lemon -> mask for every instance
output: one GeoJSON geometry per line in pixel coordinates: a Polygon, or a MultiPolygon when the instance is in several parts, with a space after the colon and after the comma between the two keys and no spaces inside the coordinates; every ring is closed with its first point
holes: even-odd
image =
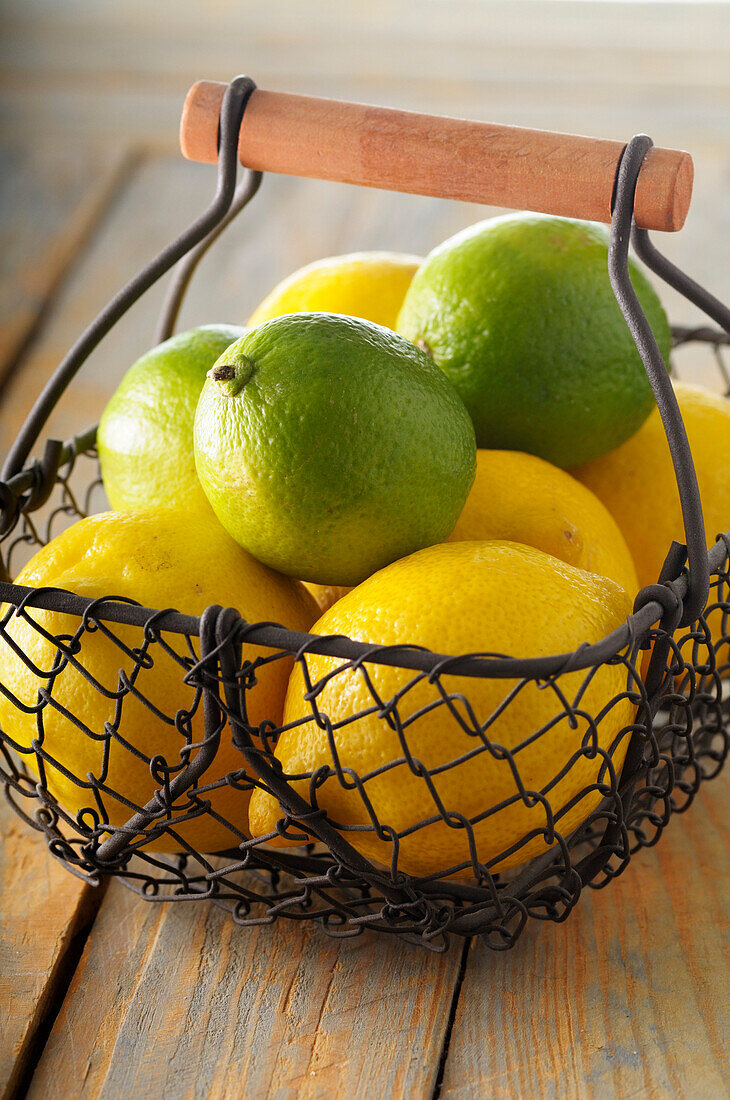
{"type": "MultiPolygon", "coordinates": [[[[629,440],[614,451],[575,471],[575,475],[603,501],[621,529],[632,552],[641,586],[656,583],[672,541],[685,542],[683,521],[673,465],[659,412],[656,407],[641,429],[629,440]]],[[[730,403],[727,399],[701,387],[675,381],[676,395],[687,433],[697,476],[702,504],[708,548],[715,542],[716,536],[730,531],[730,403]]],[[[730,646],[721,642],[728,634],[721,608],[716,608],[706,616],[719,667],[725,665],[730,658],[730,646]]],[[[717,590],[710,589],[710,604],[717,599],[717,590]]],[[[680,628],[674,637],[678,640],[688,633],[680,628]]]]}
{"type": "MultiPolygon", "coordinates": [[[[659,411],[656,406],[647,421],[632,438],[607,455],[572,472],[604,503],[625,536],[636,566],[639,582],[642,586],[655,583],[673,540],[685,542],[681,509],[673,465],[659,411]]],[[[685,426],[698,480],[709,548],[718,535],[730,529],[730,400],[701,387],[676,381],[674,387],[685,426]]]]}
{"type": "MultiPolygon", "coordinates": [[[[618,446],[641,426],[653,406],[653,395],[636,348],[611,289],[607,270],[608,234],[605,227],[557,217],[518,213],[483,221],[450,238],[428,256],[409,285],[396,329],[427,351],[453,383],[474,419],[478,447],[527,451],[563,467],[582,464],[618,446]]],[[[658,297],[639,268],[630,263],[631,279],[667,363],[671,344],[670,326],[658,297]]]]}
{"type": "MultiPolygon", "coordinates": [[[[135,661],[124,649],[143,646],[143,630],[111,623],[108,628],[120,642],[112,642],[102,628],[83,634],[78,654],[53,678],[34,672],[53,668],[57,648],[22,618],[12,618],[7,627],[8,638],[26,654],[31,667],[16,654],[9,641],[0,639],[0,681],[29,711],[18,710],[3,696],[0,700],[0,722],[6,733],[27,749],[37,740],[58,766],[46,762],[47,788],[68,813],[89,823],[96,804],[93,791],[72,781],[59,768],[66,769],[83,782],[91,774],[120,795],[101,794],[111,824],[119,826],[151,799],[161,783],[151,775],[149,759],[159,755],[179,771],[187,740],[182,731],[190,719],[189,743],[196,745],[204,738],[203,705],[194,688],[182,682],[187,670],[157,643],[148,649],[154,667],[143,667],[134,678],[135,661]],[[121,676],[132,678],[134,690],[124,696],[116,735],[104,738],[106,724],[114,722],[121,676]],[[49,703],[36,714],[40,693],[49,690],[49,703]],[[160,714],[146,706],[137,696],[147,699],[160,714]],[[73,666],[79,662],[86,675],[73,666]]],[[[210,604],[236,607],[248,621],[276,621],[296,630],[307,630],[317,614],[315,602],[301,585],[264,567],[233,542],[210,513],[191,516],[175,510],[139,513],[103,513],[79,521],[38,552],[16,579],[19,585],[60,587],[90,598],[112,595],[129,597],[152,609],[174,608],[197,616],[210,604]]],[[[257,684],[247,695],[249,720],[254,724],[280,721],[291,660],[269,662],[257,671],[257,684]]],[[[239,838],[207,813],[176,828],[180,836],[203,852],[235,847],[239,838]]],[[[241,831],[246,829],[248,793],[227,785],[200,796],[241,831]]],[[[200,782],[203,787],[243,767],[243,759],[225,733],[216,757],[200,782]]],[[[46,633],[71,639],[79,626],[77,618],[32,608],[28,613],[46,633]]],[[[165,640],[181,658],[190,654],[183,637],[166,634],[165,640]]],[[[150,845],[153,850],[171,850],[176,842],[164,835],[150,845]]],[[[22,756],[27,767],[38,774],[35,754],[22,756]]],[[[269,652],[247,645],[243,658],[269,652]]],[[[178,806],[185,808],[188,796],[182,795],[178,806]]]]}
{"type": "Polygon", "coordinates": [[[410,282],[421,261],[420,257],[387,251],[353,253],[321,259],[300,269],[281,282],[261,303],[250,318],[247,326],[255,327],[265,321],[288,313],[309,312],[325,312],[351,315],[394,329],[399,311],[410,282]]]}
{"type": "MultiPolygon", "coordinates": [[[[553,689],[502,679],[440,676],[440,684],[452,701],[449,707],[435,682],[403,669],[369,663],[367,673],[345,666],[315,694],[320,722],[314,723],[300,667],[295,667],[287,694],[284,722],[297,724],[282,733],[274,751],[293,787],[309,798],[309,775],[319,768],[334,768],[332,743],[345,776],[342,783],[335,773],[317,785],[316,801],[336,824],[357,828],[344,834],[356,849],[379,864],[390,865],[394,844],[375,835],[368,810],[347,769],[357,772],[378,822],[399,834],[398,869],[412,875],[471,874],[469,851],[468,835],[458,814],[472,820],[479,861],[501,871],[545,852],[548,818],[542,800],[528,807],[521,798],[509,762],[485,747],[484,740],[511,750],[526,790],[543,793],[555,812],[566,810],[555,824],[562,836],[570,835],[600,802],[597,790],[580,793],[602,778],[602,761],[592,750],[587,715],[600,719],[595,729],[597,745],[613,752],[614,767],[621,768],[635,706],[624,694],[627,676],[622,666],[599,666],[581,693],[587,673],[579,671],[560,676],[559,687],[569,701],[580,700],[573,729],[561,701],[553,689]],[[445,824],[425,779],[413,772],[425,767],[452,826],[445,824]],[[502,854],[533,830],[537,834],[511,854],[502,854]],[[414,766],[408,764],[401,738],[407,744],[414,766]],[[497,709],[514,693],[505,709],[497,709]]],[[[595,642],[621,625],[631,610],[629,596],[613,581],[579,570],[533,548],[510,542],[456,542],[427,548],[385,568],[340,599],[312,628],[317,634],[345,634],[360,641],[384,644],[414,643],[444,653],[483,652],[525,657],[570,652],[583,642],[595,642]]],[[[269,833],[283,814],[274,797],[258,788],[251,797],[249,819],[252,836],[269,833]]],[[[311,655],[306,659],[314,683],[343,664],[336,659],[311,655]]]]}
{"type": "Polygon", "coordinates": [[[305,586],[310,592],[316,601],[321,612],[328,610],[334,603],[349,591],[351,590],[349,586],[327,585],[314,584],[310,582],[304,582],[305,586]]]}
{"type": "Polygon", "coordinates": [[[222,352],[244,333],[243,328],[227,325],[207,325],[178,334],[147,352],[128,371],[103,412],[97,432],[97,444],[104,487],[113,509],[127,511],[172,505],[184,509],[209,511],[209,505],[197,479],[192,444],[192,433],[195,409],[207,372],[222,352]]]}
{"type": "Polygon", "coordinates": [[[473,480],[476,450],[472,422],[454,389],[426,355],[392,331],[364,320],[326,313],[299,313],[266,322],[229,347],[208,375],[196,412],[194,435],[197,474],[218,519],[233,537],[261,561],[289,575],[319,584],[354,585],[390,561],[447,537],[456,522],[473,480]]]}
{"type": "Polygon", "coordinates": [[[633,596],[638,589],[636,570],[626,542],[615,520],[594,494],[568,473],[535,456],[526,453],[478,449],[477,454],[477,472],[469,497],[449,541],[482,540],[507,540],[533,546],[573,566],[612,579],[633,596]]]}

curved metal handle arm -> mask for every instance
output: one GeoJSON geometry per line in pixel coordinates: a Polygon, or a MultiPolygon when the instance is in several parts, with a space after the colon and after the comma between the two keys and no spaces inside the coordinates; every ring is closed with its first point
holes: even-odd
{"type": "Polygon", "coordinates": [[[162,251],[136,276],[126,284],[87,328],[70,350],[42,391],[13,444],[4,463],[1,478],[5,482],[21,471],[33,447],[58,400],[87,358],[116,323],[136,301],[196,244],[210,233],[226,214],[233,200],[237,173],[236,143],[245,107],[256,86],[252,78],[241,76],[232,81],[226,92],[221,113],[221,155],[219,159],[216,193],[210,207],[182,234],[162,251]]]}
{"type": "Polygon", "coordinates": [[[685,599],[681,625],[686,626],[697,619],[706,605],[709,592],[709,566],[703,515],[697,478],[686,432],[670,377],[649,324],[642,310],[630,279],[628,258],[636,184],[644,157],[652,147],[651,139],[644,135],[638,135],[629,142],[620,163],[611,225],[608,266],[612,288],[640,355],[655,396],[666,434],[674,467],[682,510],[689,567],[689,589],[685,599]]]}

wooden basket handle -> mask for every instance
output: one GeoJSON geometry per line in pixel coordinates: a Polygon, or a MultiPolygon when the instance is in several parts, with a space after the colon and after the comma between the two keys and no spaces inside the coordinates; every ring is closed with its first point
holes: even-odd
{"type": "MultiPolygon", "coordinates": [[[[240,132],[239,153],[241,163],[252,169],[553,214],[609,223],[616,172],[625,143],[304,96],[255,90],[247,105],[240,132]]],[[[681,151],[653,147],[645,158],[637,183],[634,215],[638,227],[674,232],[683,226],[692,196],[693,158],[681,151]]],[[[220,110],[226,84],[200,80],[189,91],[182,114],[180,141],[185,158],[202,162],[216,162],[220,110]]]]}

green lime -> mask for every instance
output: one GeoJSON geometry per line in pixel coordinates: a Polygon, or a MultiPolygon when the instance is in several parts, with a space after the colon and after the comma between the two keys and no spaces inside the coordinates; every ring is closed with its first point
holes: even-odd
{"type": "MultiPolygon", "coordinates": [[[[654,398],[637,351],[610,286],[607,269],[608,233],[602,225],[520,212],[478,223],[446,241],[427,257],[409,287],[398,320],[397,330],[427,352],[455,386],[474,420],[478,447],[527,451],[563,467],[581,464],[612,450],[637,431],[654,406],[654,398]]],[[[632,281],[666,363],[672,340],[667,317],[653,288],[633,261],[629,264],[632,281]]]]}
{"type": "Polygon", "coordinates": [[[259,560],[287,574],[321,584],[354,585],[383,566],[418,549],[444,540],[453,528],[466,499],[476,470],[474,428],[455,390],[424,353],[392,331],[368,321],[327,313],[298,313],[275,318],[246,333],[220,357],[204,385],[195,417],[195,456],[200,481],[219,521],[236,540],[259,560]]]}
{"type": "Polygon", "coordinates": [[[182,508],[209,511],[209,506],[196,476],[192,437],[195,409],[207,372],[222,352],[246,331],[242,327],[218,324],[202,326],[179,334],[150,350],[130,368],[104,410],[98,427],[97,444],[104,487],[114,510],[129,511],[173,504],[182,508]]]}

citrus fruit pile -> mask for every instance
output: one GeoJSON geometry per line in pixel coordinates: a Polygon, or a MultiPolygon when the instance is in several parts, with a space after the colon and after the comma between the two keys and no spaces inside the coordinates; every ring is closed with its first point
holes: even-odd
{"type": "MultiPolygon", "coordinates": [[[[444,654],[476,653],[531,657],[568,652],[606,636],[626,621],[639,585],[655,582],[672,540],[684,538],[670,456],[648,380],[608,282],[606,229],[561,218],[516,214],[479,223],[440,245],[426,258],[382,252],[332,257],[297,271],[265,298],[245,327],[214,323],[181,334],[152,349],[130,369],[100,419],[97,449],[112,511],[80,521],[43,548],[16,578],[18,584],[62,587],[92,598],[115,595],[196,615],[211,603],[234,606],[248,622],[275,621],[293,630],[342,635],[374,645],[416,644],[444,654]]],[[[283,726],[274,750],[283,773],[308,800],[317,773],[316,803],[367,858],[410,875],[470,877],[478,863],[498,872],[525,862],[553,845],[552,823],[567,838],[600,803],[608,754],[616,772],[623,764],[634,714],[622,665],[561,675],[559,693],[537,683],[441,674],[437,680],[389,665],[345,666],[338,658],[309,655],[309,682],[316,685],[316,716],[301,666],[283,658],[263,665],[247,695],[249,723],[283,726]]],[[[133,628],[85,634],[79,656],[42,683],[30,670],[53,669],[58,635],[74,638],[74,623],[55,612],[37,611],[42,633],[19,617],[10,622],[0,657],[0,680],[22,704],[22,713],[2,694],[0,716],[23,745],[42,752],[46,785],[67,813],[88,825],[99,786],[111,826],[122,825],[159,787],[159,760],[179,766],[202,739],[202,708],[181,672],[182,650],[138,667],[133,628]]],[[[276,833],[284,812],[271,792],[220,782],[244,766],[228,737],[206,776],[211,812],[184,820],[172,835],[203,852],[231,848],[246,835],[291,845],[276,833]]],[[[710,541],[730,524],[730,480],[726,472],[730,402],[679,382],[676,388],[697,467],[710,541]]],[[[671,332],[662,305],[642,272],[632,264],[632,280],[667,364],[671,332]]],[[[154,842],[170,849],[171,834],[154,842]]]]}

